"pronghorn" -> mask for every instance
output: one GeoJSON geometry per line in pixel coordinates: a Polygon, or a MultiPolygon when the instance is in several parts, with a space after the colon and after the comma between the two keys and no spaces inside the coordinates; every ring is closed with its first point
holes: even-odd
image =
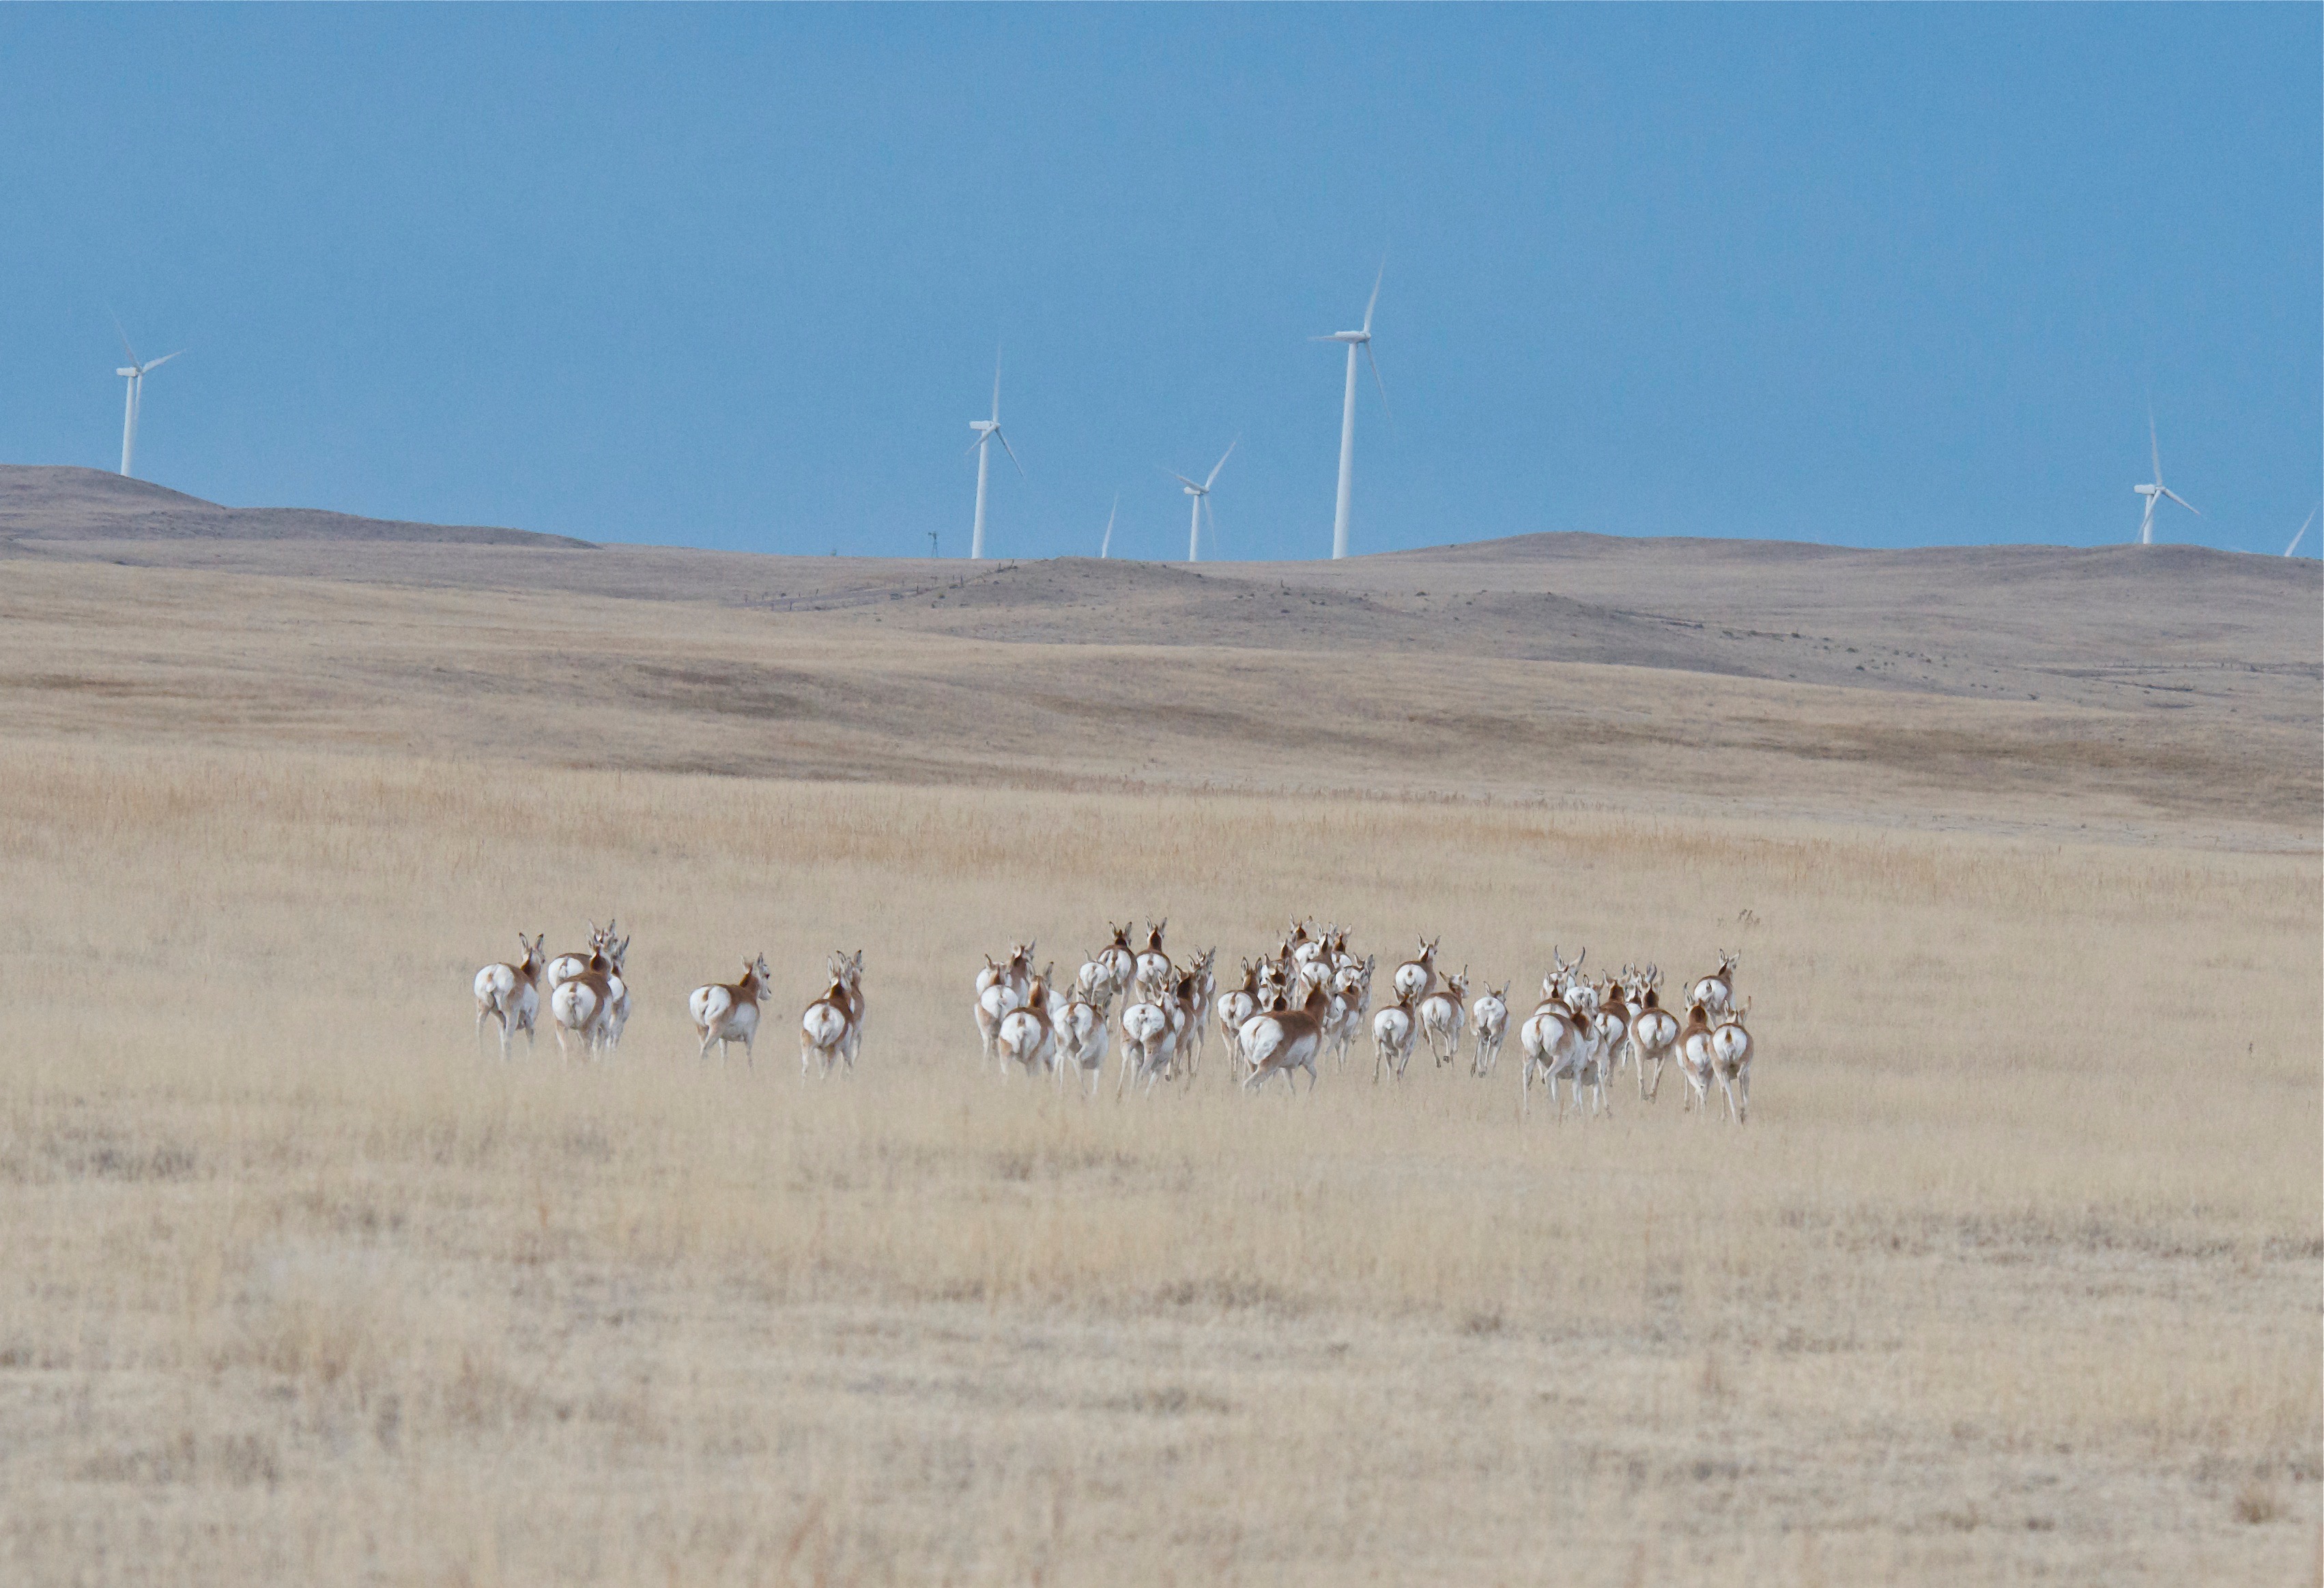
{"type": "Polygon", "coordinates": [[[1384,1068],[1401,1080],[1415,1044],[1420,1025],[1415,1002],[1408,992],[1402,992],[1396,1004],[1385,1006],[1371,1017],[1371,1029],[1375,1046],[1375,1085],[1379,1081],[1384,1068]]]}
{"type": "Polygon", "coordinates": [[[624,972],[624,964],[631,939],[624,937],[617,944],[610,945],[604,953],[612,966],[613,1002],[605,1016],[605,1044],[608,1048],[617,1049],[632,1010],[631,997],[624,972]]]}
{"type": "Polygon", "coordinates": [[[1279,998],[1287,999],[1292,978],[1287,956],[1280,957],[1268,956],[1261,959],[1257,966],[1258,983],[1256,992],[1259,1008],[1263,1011],[1271,1006],[1272,1001],[1279,998]]]}
{"type": "Polygon", "coordinates": [[[1554,995],[1571,1004],[1570,993],[1587,989],[1590,985],[1581,974],[1588,951],[1586,946],[1572,963],[1564,962],[1557,948],[1554,945],[1552,956],[1554,969],[1545,978],[1545,992],[1554,985],[1554,995]]]}
{"type": "Polygon", "coordinates": [[[1031,981],[1030,956],[1035,945],[1028,943],[1013,946],[1009,958],[996,965],[987,955],[985,969],[977,974],[978,989],[975,1018],[985,1061],[994,1060],[999,1027],[1007,1014],[1024,1004],[1031,981]]]}
{"type": "Polygon", "coordinates": [[[1321,936],[1312,935],[1308,929],[1309,923],[1296,923],[1293,937],[1286,944],[1286,950],[1294,965],[1311,982],[1324,980],[1334,967],[1330,953],[1328,932],[1321,936]]]}
{"type": "Polygon", "coordinates": [[[1107,971],[1116,997],[1126,997],[1132,990],[1136,977],[1137,957],[1129,942],[1130,923],[1116,925],[1110,923],[1111,942],[1096,957],[1107,971]]]}
{"type": "Polygon", "coordinates": [[[1311,1094],[1318,1079],[1314,1060],[1322,1040],[1322,1021],[1331,1000],[1328,991],[1319,984],[1311,991],[1303,1008],[1257,1016],[1244,1032],[1244,1046],[1250,1061],[1250,1072],[1242,1083],[1245,1090],[1254,1089],[1278,1073],[1286,1077],[1287,1088],[1296,1093],[1296,1071],[1304,1067],[1309,1075],[1311,1094]]]}
{"type": "Polygon", "coordinates": [[[1631,1049],[1637,1068],[1641,1099],[1650,1101],[1658,1094],[1659,1081],[1665,1064],[1678,1042],[1682,1026],[1674,1016],[1659,1006],[1656,986],[1661,975],[1657,968],[1650,965],[1638,979],[1636,992],[1639,1006],[1631,1017],[1631,1049]],[[1650,1061],[1653,1066],[1653,1078],[1650,1085],[1646,1068],[1650,1061]]]}
{"type": "Polygon", "coordinates": [[[1169,1014],[1162,1002],[1142,999],[1125,1007],[1120,1017],[1123,1043],[1117,1097],[1120,1098],[1134,1077],[1144,1080],[1148,1094],[1171,1066],[1176,1053],[1169,1014]]]}
{"type": "Polygon", "coordinates": [[[549,959],[544,970],[543,983],[552,993],[556,987],[589,971],[593,956],[611,946],[618,936],[616,921],[609,920],[605,928],[599,928],[591,921],[587,950],[563,954],[549,959]]]}
{"type": "Polygon", "coordinates": [[[1600,990],[1585,981],[1573,989],[1567,1001],[1577,1017],[1578,1040],[1570,1082],[1571,1095],[1579,1103],[1583,1086],[1591,1089],[1591,1115],[1611,1113],[1606,1087],[1618,1064],[1617,1046],[1627,1029],[1627,1020],[1601,1007],[1600,990]]]}
{"type": "Polygon", "coordinates": [[[1102,1007],[1110,1006],[1112,996],[1118,990],[1113,983],[1111,971],[1101,955],[1091,958],[1081,965],[1076,976],[1076,996],[1102,1007]]]}
{"type": "Polygon", "coordinates": [[[842,984],[844,995],[844,1008],[848,1019],[848,1029],[841,1056],[852,1072],[863,1031],[866,1006],[862,988],[864,951],[859,948],[852,956],[835,949],[827,960],[827,969],[835,980],[842,984]]]}
{"type": "Polygon", "coordinates": [[[1149,921],[1146,946],[1135,956],[1135,976],[1137,988],[1141,995],[1150,1001],[1157,1001],[1168,992],[1173,967],[1169,957],[1163,950],[1163,939],[1167,922],[1167,918],[1159,924],[1149,921]]]}
{"type": "Polygon", "coordinates": [[[1173,1074],[1182,1060],[1189,1083],[1197,1073],[1207,1028],[1204,1018],[1206,1002],[1203,989],[1204,976],[1199,962],[1176,973],[1164,1006],[1170,1021],[1174,1053],[1173,1074]]]}
{"type": "Polygon", "coordinates": [[[1334,1019],[1327,1038],[1339,1068],[1345,1070],[1350,1048],[1365,1029],[1370,1003],[1370,984],[1376,960],[1369,956],[1360,965],[1350,959],[1340,964],[1332,979],[1334,1019]]]}
{"type": "Polygon", "coordinates": [[[984,966],[976,974],[975,990],[981,1001],[982,994],[1001,981],[1005,974],[1005,962],[995,962],[988,953],[984,957],[984,966]]]}
{"type": "Polygon", "coordinates": [[[1418,1004],[1419,1020],[1438,1067],[1455,1061],[1466,1017],[1467,974],[1465,965],[1461,974],[1445,976],[1443,988],[1428,993],[1418,1004]]]}
{"type": "Polygon", "coordinates": [[[1554,974],[1543,978],[1543,1001],[1520,1029],[1520,1043],[1526,1059],[1521,1069],[1521,1113],[1529,1113],[1530,1086],[1536,1078],[1547,1085],[1553,1104],[1557,1102],[1557,1081],[1561,1076],[1573,1076],[1582,1057],[1583,1021],[1563,1000],[1554,974]]]}
{"type": "Polygon", "coordinates": [[[1707,1090],[1714,1070],[1716,1052],[1707,1011],[1701,1002],[1691,1004],[1687,1023],[1677,1039],[1677,1057],[1682,1075],[1689,1088],[1688,1106],[1701,1109],[1707,1118],[1707,1090]]]}
{"type": "Polygon", "coordinates": [[[1744,1010],[1729,1011],[1711,1033],[1713,1066],[1728,1104],[1729,1115],[1739,1125],[1748,1122],[1749,1073],[1753,1045],[1752,1039],[1744,1023],[1748,1012],[1748,1001],[1744,1010]]]}
{"type": "Polygon", "coordinates": [[[1005,1081],[1010,1063],[1022,1064],[1028,1075],[1056,1063],[1057,1058],[1057,1034],[1053,1020],[1047,975],[1035,977],[1025,1004],[1009,1012],[1001,1021],[996,1043],[1005,1081]]]}
{"type": "Polygon", "coordinates": [[[1242,1063],[1240,1036],[1240,1027],[1259,1011],[1259,966],[1246,958],[1242,963],[1244,977],[1241,986],[1220,994],[1214,1002],[1214,1014],[1222,1029],[1227,1059],[1239,1077],[1242,1063]]]}
{"type": "Polygon", "coordinates": [[[1472,1074],[1480,1077],[1489,1076],[1497,1065],[1499,1055],[1506,1039],[1508,1013],[1507,1000],[1508,984],[1505,983],[1499,990],[1489,988],[1478,996],[1471,1007],[1471,1021],[1475,1034],[1475,1056],[1472,1062],[1472,1074]]]}
{"type": "Polygon", "coordinates": [[[1407,993],[1416,1003],[1433,991],[1435,983],[1434,958],[1440,939],[1420,939],[1416,957],[1399,965],[1392,977],[1392,986],[1401,998],[1407,993]]]}
{"type": "Polygon", "coordinates": [[[1618,1074],[1625,1049],[1635,1051],[1631,1039],[1632,1011],[1627,998],[1627,984],[1620,977],[1609,978],[1593,1018],[1597,1045],[1607,1078],[1618,1074]]]}
{"type": "Polygon", "coordinates": [[[710,1044],[717,1042],[724,1062],[730,1039],[744,1042],[747,1062],[752,1062],[760,1003],[766,994],[772,976],[762,952],[754,961],[744,960],[744,974],[737,983],[702,985],[689,995],[688,1009],[700,1040],[698,1057],[706,1059],[710,1044]]]}
{"type": "Polygon", "coordinates": [[[1206,1055],[1208,1028],[1204,1017],[1212,1005],[1216,985],[1214,965],[1217,951],[1214,946],[1198,957],[1191,967],[1193,983],[1189,1003],[1186,1039],[1192,1039],[1193,1050],[1187,1060],[1187,1072],[1190,1082],[1198,1072],[1202,1060],[1206,1055]]]}
{"type": "Polygon", "coordinates": [[[603,947],[590,956],[589,968],[555,987],[549,1000],[561,1057],[571,1057],[567,1043],[567,1031],[581,1040],[586,1052],[595,1056],[610,1045],[616,1008],[626,1000],[626,988],[610,955],[603,947]]]}
{"type": "Polygon", "coordinates": [[[518,938],[525,952],[517,965],[500,963],[481,967],[474,979],[474,991],[478,1007],[476,1038],[479,1045],[486,1019],[497,1020],[502,1057],[507,1059],[512,1029],[522,1029],[527,1035],[529,1049],[535,1039],[535,1025],[540,1002],[539,991],[545,963],[542,955],[546,934],[529,941],[521,930],[518,938]]]}
{"type": "Polygon", "coordinates": [[[1717,971],[1698,980],[1690,992],[1690,1002],[1702,1004],[1707,1014],[1714,1017],[1725,1014],[1732,1006],[1735,974],[1739,967],[1739,951],[1718,950],[1719,966],[1717,971]]]}
{"type": "Polygon", "coordinates": [[[1110,1046],[1111,1029],[1104,1006],[1082,996],[1070,999],[1058,1010],[1053,1020],[1058,1049],[1056,1064],[1057,1084],[1061,1091],[1069,1067],[1076,1067],[1087,1080],[1090,1096],[1095,1097],[1110,1046]]]}
{"type": "Polygon", "coordinates": [[[985,1061],[995,1059],[1000,1025],[1008,1014],[1021,1006],[1021,1001],[1015,989],[1004,982],[997,982],[980,992],[974,1013],[985,1061]]]}
{"type": "Polygon", "coordinates": [[[813,1074],[819,1063],[823,1077],[828,1080],[845,1052],[851,1028],[850,998],[845,974],[834,974],[825,992],[802,1012],[800,1026],[800,1048],[803,1077],[813,1074]]]}

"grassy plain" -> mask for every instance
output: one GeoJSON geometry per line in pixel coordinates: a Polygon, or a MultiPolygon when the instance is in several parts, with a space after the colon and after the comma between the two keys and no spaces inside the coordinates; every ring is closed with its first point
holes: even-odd
{"type": "Polygon", "coordinates": [[[2172,549],[1965,549],[1907,554],[1552,536],[1320,565],[936,564],[491,543],[395,524],[325,540],[295,513],[243,533],[176,498],[90,520],[115,478],[0,474],[0,1583],[217,1583],[2302,1582],[2318,1580],[2324,1153],[2319,598],[2315,564],[2172,549]],[[1191,1089],[1094,1104],[980,1071],[966,993],[980,955],[1029,933],[1070,966],[1111,918],[1168,916],[1172,945],[1256,953],[1296,910],[1344,922],[1390,961],[1421,932],[1524,1002],[1553,946],[1688,972],[1738,946],[1761,1049],[1746,1131],[1618,1091],[1611,1121],[1519,1120],[1515,1072],[1329,1073],[1313,1096],[1234,1096],[1215,1062],[1191,1089]],[[639,1013],[611,1063],[478,1054],[467,984],[523,928],[566,947],[609,911],[632,931],[639,1013]],[[867,949],[872,1022],[856,1074],[802,1082],[790,1030],[827,948],[867,949]],[[781,980],[754,1067],[696,1061],[683,995],[763,948],[781,980]]]}
{"type": "Polygon", "coordinates": [[[1864,824],[1528,808],[1510,802],[817,783],[309,749],[304,729],[204,749],[85,695],[103,733],[21,732],[0,743],[0,1578],[26,1583],[1532,1582],[2300,1582],[2319,1571],[2319,887],[2314,854],[1889,831],[1864,824]],[[1292,909],[1356,924],[1361,947],[1392,956],[1417,931],[1521,996],[1553,944],[1685,970],[1738,943],[1762,1047],[1748,1130],[1700,1123],[1618,1089],[1610,1122],[1519,1121],[1514,1060],[1485,1084],[1449,1070],[1377,1090],[1355,1069],[1296,1099],[1232,1096],[1215,1064],[1191,1089],[1118,1107],[981,1074],[965,992],[980,952],[1024,933],[1068,960],[1116,915],[1169,916],[1172,943],[1254,952],[1292,909]],[[523,927],[564,944],[610,909],[633,932],[641,1011],[612,1063],[477,1057],[466,983],[523,927]],[[825,948],[868,947],[872,1012],[859,1073],[803,1083],[788,1033],[825,948]],[[683,992],[762,948],[784,975],[755,1068],[696,1062],[683,992]]]}

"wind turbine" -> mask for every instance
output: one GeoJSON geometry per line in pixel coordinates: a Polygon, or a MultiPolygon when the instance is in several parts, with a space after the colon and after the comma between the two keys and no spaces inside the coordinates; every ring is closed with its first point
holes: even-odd
{"type": "Polygon", "coordinates": [[[988,420],[971,421],[971,428],[979,434],[970,449],[978,453],[977,490],[970,559],[983,559],[989,459],[989,443],[998,439],[1022,476],[1024,472],[1001,430],[999,411],[1001,374],[999,358],[996,355],[996,369],[992,397],[991,418],[988,420]]]}
{"type": "Polygon", "coordinates": [[[2310,514],[2287,547],[2283,556],[2289,558],[2293,554],[2307,531],[2317,516],[2317,510],[2312,509],[2310,514]]]}
{"type": "Polygon", "coordinates": [[[1336,559],[1349,556],[1353,430],[1357,386],[1359,350],[1370,360],[1382,397],[1384,411],[1388,408],[1385,390],[1371,347],[1371,324],[1384,275],[1384,260],[1360,329],[1313,337],[1312,341],[1346,343],[1348,354],[1332,556],[1336,559]]]}
{"type": "Polygon", "coordinates": [[[1212,526],[1215,532],[1214,509],[1208,509],[1208,499],[1212,487],[1223,466],[1239,442],[1239,436],[1222,455],[1204,481],[1199,484],[1171,470],[1172,476],[1181,482],[1185,493],[1193,499],[1188,561],[1193,562],[1199,560],[1199,536],[1205,510],[1211,512],[1212,526]]]}
{"type": "Polygon", "coordinates": [[[124,476],[131,476],[136,429],[142,402],[142,383],[146,374],[181,354],[181,350],[140,364],[124,331],[116,320],[116,328],[130,362],[128,366],[116,369],[116,374],[127,378],[124,436],[119,473],[124,476]]]}
{"type": "Polygon", "coordinates": [[[2152,544],[2153,522],[2160,500],[2166,497],[2200,517],[2200,512],[2163,484],[2159,457],[2159,442],[2156,439],[2153,415],[2150,409],[2150,439],[2154,473],[2154,483],[2135,485],[2133,489],[2146,500],[2141,525],[2139,544],[2152,544]]]}
{"type": "Polygon", "coordinates": [[[1118,514],[1119,500],[1119,493],[1114,499],[1102,541],[1101,551],[1101,559],[1109,558],[1111,538],[1118,514]]]}

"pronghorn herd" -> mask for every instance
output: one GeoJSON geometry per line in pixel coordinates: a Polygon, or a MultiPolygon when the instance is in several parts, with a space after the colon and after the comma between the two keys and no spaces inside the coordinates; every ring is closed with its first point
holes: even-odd
{"type": "MultiPolygon", "coordinates": [[[[1346,929],[1296,920],[1274,953],[1240,962],[1240,982],[1217,991],[1214,947],[1176,964],[1163,946],[1167,921],[1149,923],[1141,937],[1128,925],[1110,925],[1110,940],[1063,982],[1053,961],[1035,970],[1036,943],[1026,940],[976,974],[974,1016],[985,1061],[1008,1075],[1048,1073],[1061,1089],[1070,1075],[1095,1094],[1112,1044],[1119,1039],[1117,1096],[1198,1076],[1214,1020],[1234,1081],[1255,1092],[1278,1076],[1294,1091],[1303,1070],[1312,1091],[1323,1057],[1343,1071],[1351,1044],[1369,1029],[1374,1047],[1373,1080],[1402,1079],[1416,1047],[1425,1040],[1437,1068],[1457,1064],[1464,1038],[1471,1044],[1471,1075],[1491,1076],[1509,1032],[1509,984],[1483,985],[1471,1001],[1470,971],[1439,972],[1437,939],[1425,939],[1388,977],[1395,1001],[1371,1010],[1376,956],[1356,956],[1346,929]]],[[[1561,1117],[1568,1105],[1610,1113],[1606,1086],[1626,1062],[1636,1071],[1642,1102],[1656,1098],[1665,1065],[1674,1057],[1688,1085],[1683,1105],[1709,1114],[1711,1085],[1719,1085],[1729,1119],[1747,1120],[1752,1039],[1733,989],[1739,956],[1721,951],[1718,969],[1691,985],[1684,1025],[1659,1002],[1664,973],[1653,964],[1594,981],[1554,948],[1539,1005],[1521,1025],[1520,1109],[1528,1112],[1535,1082],[1545,1085],[1561,1117]]]]}
{"type": "MultiPolygon", "coordinates": [[[[1472,1077],[1493,1075],[1511,1026],[1510,984],[1471,983],[1469,969],[1439,971],[1439,938],[1425,938],[1388,977],[1394,1001],[1371,1008],[1377,956],[1356,956],[1347,929],[1296,919],[1274,952],[1240,962],[1240,981],[1220,992],[1213,947],[1176,963],[1164,946],[1167,921],[1109,926],[1110,940],[1065,981],[1052,961],[1035,970],[1036,943],[1019,942],[976,974],[973,1015],[985,1062],[1010,1074],[1049,1075],[1061,1090],[1070,1077],[1094,1097],[1119,1042],[1117,1098],[1198,1076],[1215,1021],[1232,1082],[1250,1092],[1280,1076],[1293,1092],[1303,1071],[1312,1092],[1325,1057],[1344,1072],[1351,1046],[1369,1030],[1374,1050],[1373,1081],[1401,1080],[1423,1041],[1438,1069],[1456,1065],[1466,1039],[1472,1077]]],[[[1708,1116],[1714,1084],[1732,1121],[1747,1121],[1753,1040],[1734,986],[1739,956],[1721,950],[1716,969],[1688,985],[1684,1020],[1661,1004],[1662,971],[1653,963],[1595,979],[1554,947],[1537,1007],[1518,1025],[1520,1113],[1529,1113],[1535,1084],[1545,1086],[1561,1119],[1569,1106],[1610,1113],[1607,1088],[1626,1062],[1634,1070],[1642,1103],[1656,1099],[1665,1065],[1674,1061],[1685,1085],[1683,1106],[1708,1116]]],[[[487,1020],[496,1024],[503,1059],[517,1030],[531,1041],[545,1001],[561,1052],[601,1057],[618,1048],[632,1006],[623,968],[631,940],[612,921],[591,928],[586,950],[549,957],[544,937],[520,937],[521,959],[482,967],[474,978],[479,1041],[487,1020]]],[[[855,1063],[864,1021],[863,951],[828,956],[825,990],[803,1011],[799,1029],[802,1074],[827,1076],[855,1063]]],[[[763,954],[746,960],[739,981],[696,987],[687,1002],[702,1057],[740,1043],[749,1062],[773,974],[763,954]]]]}
{"type": "MultiPolygon", "coordinates": [[[[571,1057],[570,1040],[588,1057],[601,1057],[617,1048],[631,1011],[631,992],[622,970],[631,942],[611,919],[602,929],[591,922],[587,951],[545,956],[546,934],[530,939],[518,933],[524,953],[519,962],[485,965],[474,977],[479,1042],[487,1020],[497,1024],[501,1056],[508,1058],[512,1036],[521,1029],[531,1044],[542,1000],[546,997],[561,1055],[571,1057]]],[[[828,988],[801,1015],[800,1040],[802,1073],[829,1076],[841,1061],[853,1069],[864,1020],[862,950],[849,956],[835,951],[827,959],[828,988]]],[[[715,1043],[723,1062],[731,1042],[740,1044],[752,1063],[761,1005],[772,989],[772,972],[762,954],[745,961],[740,981],[696,987],[687,1004],[704,1059],[715,1043]]]]}

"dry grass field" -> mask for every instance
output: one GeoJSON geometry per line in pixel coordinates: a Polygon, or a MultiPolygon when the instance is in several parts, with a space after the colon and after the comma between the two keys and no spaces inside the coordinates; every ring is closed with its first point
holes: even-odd
{"type": "Polygon", "coordinates": [[[20,558],[0,598],[0,1579],[14,1583],[2304,1582],[2319,1574],[2324,1007],[2312,700],[2269,673],[2184,710],[1827,685],[1690,667],[1205,643],[1020,642],[723,605],[332,576],[294,542],[270,566],[117,568],[92,558],[20,558]],[[1609,1121],[1518,1117],[1515,1048],[1488,1082],[1418,1059],[1402,1086],[1373,1087],[1367,1057],[1300,1097],[1235,1095],[1215,1059],[1193,1085],[1118,1104],[981,1070],[967,993],[981,953],[1028,933],[1071,965],[1115,918],[1168,915],[1172,945],[1255,953],[1294,909],[1354,924],[1361,948],[1393,957],[1420,931],[1523,1000],[1554,945],[1687,971],[1738,945],[1760,1047],[1748,1128],[1683,1117],[1674,1079],[1646,1107],[1625,1076],[1609,1121]],[[467,981],[526,928],[567,947],[609,909],[632,931],[640,1011],[611,1062],[479,1055],[467,981]],[[855,1074],[803,1082],[791,1030],[826,948],[868,950],[869,1034],[855,1074]],[[696,1061],[683,994],[763,948],[780,980],[755,1066],[696,1061]],[[1361,722],[1325,712],[1286,768],[1251,723],[1298,714],[1329,677],[1366,677],[1361,722]],[[1518,748],[1378,701],[1450,701],[1492,677],[1518,748]],[[806,706],[722,713],[718,690],[648,669],[760,681],[780,663],[806,706]],[[1849,755],[1815,749],[1886,721],[1891,737],[1849,755]],[[1944,723],[1959,736],[1934,760],[1899,746],[1944,723]],[[2118,754],[2043,756],[2057,734],[2118,754]]]}

